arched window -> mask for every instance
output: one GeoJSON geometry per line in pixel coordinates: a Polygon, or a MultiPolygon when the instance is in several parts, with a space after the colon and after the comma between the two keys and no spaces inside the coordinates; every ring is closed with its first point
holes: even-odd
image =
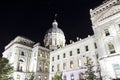
{"type": "Polygon", "coordinates": [[[110,42],[109,41],[108,46],[109,50],[111,54],[114,53],[115,53],[115,49],[113,44],[110,42]]]}
{"type": "Polygon", "coordinates": [[[105,35],[105,36],[109,36],[110,34],[108,29],[104,29],[105,35]]]}
{"type": "Polygon", "coordinates": [[[23,66],[24,62],[21,58],[18,63],[18,69],[16,70],[20,71],[23,71],[23,66]]]}
{"type": "Polygon", "coordinates": [[[75,75],[71,74],[71,80],[74,80],[74,76],[75,75]]]}

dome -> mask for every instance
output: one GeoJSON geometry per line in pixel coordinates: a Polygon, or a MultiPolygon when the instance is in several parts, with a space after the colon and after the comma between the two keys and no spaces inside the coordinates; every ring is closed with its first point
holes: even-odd
{"type": "Polygon", "coordinates": [[[56,20],[54,20],[53,24],[52,22],[52,26],[46,33],[44,39],[44,43],[45,47],[47,47],[52,50],[54,50],[64,46],[65,44],[65,37],[63,32],[59,27],[58,29],[58,24],[56,20]]]}
{"type": "Polygon", "coordinates": [[[47,33],[59,33],[64,35],[63,31],[59,28],[58,29],[58,24],[56,20],[54,20],[54,22],[52,24],[53,27],[48,30],[47,33]]]}

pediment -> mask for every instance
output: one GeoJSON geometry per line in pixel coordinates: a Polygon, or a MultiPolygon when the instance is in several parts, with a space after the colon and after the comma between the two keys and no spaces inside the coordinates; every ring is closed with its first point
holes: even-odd
{"type": "Polygon", "coordinates": [[[103,11],[104,12],[99,13],[94,17],[93,22],[94,23],[99,22],[112,16],[120,12],[120,5],[115,5],[111,7],[103,11]]]}

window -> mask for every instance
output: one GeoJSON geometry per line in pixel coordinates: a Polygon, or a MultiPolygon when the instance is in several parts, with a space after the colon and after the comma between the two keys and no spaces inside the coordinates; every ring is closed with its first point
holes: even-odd
{"type": "Polygon", "coordinates": [[[48,67],[47,63],[45,63],[44,68],[45,72],[48,72],[48,67]]]}
{"type": "Polygon", "coordinates": [[[70,61],[70,68],[73,68],[74,66],[73,61],[70,61]]]}
{"type": "Polygon", "coordinates": [[[116,78],[120,78],[120,65],[118,64],[113,64],[113,68],[116,76],[116,78]]]}
{"type": "Polygon", "coordinates": [[[71,74],[71,80],[74,80],[74,76],[75,75],[71,74]]]}
{"type": "Polygon", "coordinates": [[[65,74],[63,77],[63,80],[67,80],[67,78],[65,74]]]}
{"type": "Polygon", "coordinates": [[[109,36],[110,34],[108,29],[105,29],[104,31],[106,36],[109,36]]]}
{"type": "Polygon", "coordinates": [[[41,80],[41,75],[38,76],[39,80],[41,80]]]}
{"type": "Polygon", "coordinates": [[[58,54],[57,58],[59,61],[60,56],[58,54]]]}
{"type": "Polygon", "coordinates": [[[65,52],[63,55],[63,58],[67,57],[66,56],[65,52]]]}
{"type": "Polygon", "coordinates": [[[58,64],[57,67],[57,71],[60,71],[60,64],[58,64]]]}
{"type": "Polygon", "coordinates": [[[67,69],[66,68],[66,63],[63,63],[63,70],[67,69]]]}
{"type": "Polygon", "coordinates": [[[97,48],[97,44],[95,42],[94,44],[95,50],[97,48]]]}
{"type": "Polygon", "coordinates": [[[70,56],[72,56],[72,51],[70,51],[70,56]]]}
{"type": "Polygon", "coordinates": [[[52,61],[54,61],[54,57],[52,57],[52,61]]]}
{"type": "Polygon", "coordinates": [[[52,73],[54,70],[54,66],[52,66],[52,73]]]}
{"type": "Polygon", "coordinates": [[[54,80],[53,76],[52,79],[53,80],[54,80]]]}
{"type": "Polygon", "coordinates": [[[108,46],[109,50],[111,54],[114,53],[115,53],[115,49],[113,44],[110,42],[109,41],[108,46]]]}
{"type": "Polygon", "coordinates": [[[82,60],[78,59],[78,67],[81,67],[81,61],[82,60]]]}
{"type": "Polygon", "coordinates": [[[78,47],[77,52],[77,54],[80,54],[80,49],[78,47]]]}
{"type": "Polygon", "coordinates": [[[22,50],[21,55],[24,56],[25,56],[24,52],[22,50]]]}
{"type": "Polygon", "coordinates": [[[88,46],[85,46],[86,51],[89,51],[88,46]]]}
{"type": "Polygon", "coordinates": [[[17,80],[20,80],[20,75],[17,75],[17,80]]]}
{"type": "Polygon", "coordinates": [[[44,79],[47,80],[47,76],[45,76],[44,79]]]}

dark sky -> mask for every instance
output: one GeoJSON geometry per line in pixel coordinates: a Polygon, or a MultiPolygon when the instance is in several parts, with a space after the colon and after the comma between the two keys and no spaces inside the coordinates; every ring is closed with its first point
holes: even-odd
{"type": "Polygon", "coordinates": [[[87,37],[87,35],[93,35],[90,18],[89,11],[90,8],[94,8],[99,5],[104,1],[102,0],[15,0],[17,1],[8,0],[10,1],[2,0],[0,2],[0,53],[1,55],[3,51],[5,46],[6,45],[13,39],[18,35],[26,37],[36,42],[41,42],[39,43],[43,44],[43,39],[46,32],[52,25],[51,25],[54,19],[55,12],[56,13],[58,14],[57,19],[57,20],[59,24],[59,28],[61,28],[64,32],[67,42],[68,44],[70,39],[75,41],[77,36],[83,38],[87,37]],[[4,2],[1,2],[2,1],[4,2]]]}

